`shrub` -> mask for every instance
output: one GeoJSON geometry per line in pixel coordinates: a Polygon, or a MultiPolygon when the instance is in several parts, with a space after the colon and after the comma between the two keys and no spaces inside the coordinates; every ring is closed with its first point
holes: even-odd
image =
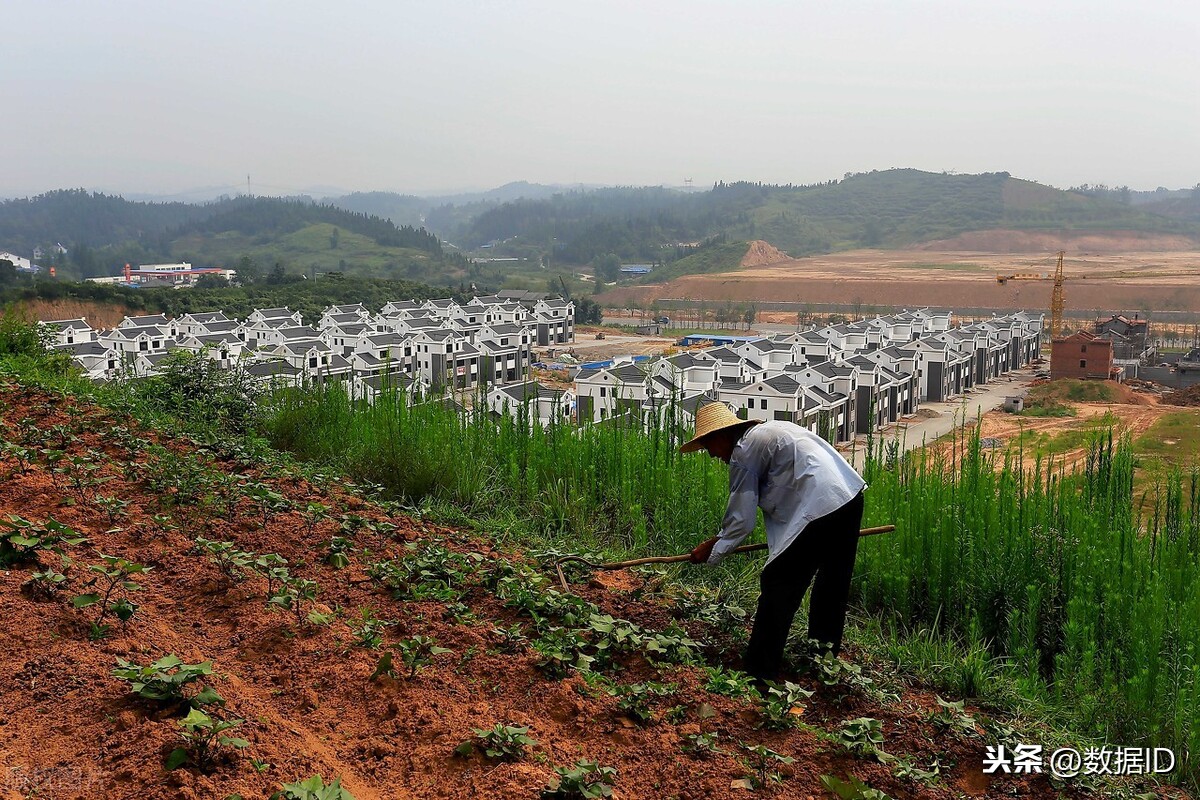
{"type": "Polygon", "coordinates": [[[44,357],[53,341],[52,333],[38,324],[27,312],[19,311],[13,306],[9,306],[0,315],[0,356],[16,355],[21,356],[44,357]]]}
{"type": "Polygon", "coordinates": [[[162,409],[182,416],[202,419],[230,432],[241,434],[251,431],[259,421],[259,405],[264,393],[257,381],[241,366],[225,368],[205,353],[176,350],[168,354],[160,364],[160,375],[148,378],[139,378],[129,391],[162,409]]]}

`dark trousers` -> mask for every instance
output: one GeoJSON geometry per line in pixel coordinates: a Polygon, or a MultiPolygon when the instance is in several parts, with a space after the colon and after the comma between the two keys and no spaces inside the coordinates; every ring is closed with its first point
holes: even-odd
{"type": "Polygon", "coordinates": [[[813,583],[809,614],[809,637],[832,646],[832,652],[837,655],[842,639],[850,585],[857,551],[864,501],[861,493],[840,508],[809,523],[797,538],[764,569],[761,576],[761,592],[744,663],[746,672],[761,680],[776,680],[780,670],[789,630],[809,585],[813,583]]]}

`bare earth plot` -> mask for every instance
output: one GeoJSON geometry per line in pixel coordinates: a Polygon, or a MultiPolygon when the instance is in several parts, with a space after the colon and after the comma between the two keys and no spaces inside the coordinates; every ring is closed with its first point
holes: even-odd
{"type": "Polygon", "coordinates": [[[606,305],[667,299],[772,303],[861,304],[865,306],[1017,309],[1048,307],[1052,286],[1051,280],[996,282],[996,276],[1020,273],[1052,274],[1056,244],[1068,248],[1065,261],[1067,310],[1139,309],[1149,311],[1200,312],[1200,253],[1194,243],[1180,237],[1117,237],[1102,234],[1055,241],[1048,235],[990,231],[906,250],[858,250],[744,267],[734,272],[686,276],[662,285],[626,287],[607,292],[598,299],[606,305]],[[1027,250],[1014,253],[1006,243],[1014,242],[1027,250]],[[989,252],[972,248],[977,245],[991,245],[989,252]],[[1015,240],[999,235],[1015,233],[1015,240]]]}

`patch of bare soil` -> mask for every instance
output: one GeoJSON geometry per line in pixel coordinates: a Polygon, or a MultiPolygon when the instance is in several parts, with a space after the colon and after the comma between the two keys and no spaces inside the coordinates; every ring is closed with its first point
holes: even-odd
{"type": "MultiPolygon", "coordinates": [[[[1052,438],[1093,425],[1106,416],[1105,425],[1110,419],[1116,436],[1127,433],[1135,439],[1145,433],[1169,409],[1152,402],[1082,403],[1068,403],[1076,412],[1075,417],[1037,417],[1017,415],[995,410],[985,413],[980,422],[980,438],[995,440],[999,448],[1008,449],[1015,455],[1018,439],[1023,435],[1037,434],[1052,438]]],[[[1089,446],[1084,442],[1071,447],[1053,446],[1049,454],[1043,453],[1043,470],[1050,464],[1056,469],[1061,466],[1069,470],[1084,463],[1089,446]]],[[[1038,439],[1026,438],[1023,463],[1026,469],[1032,469],[1038,461],[1038,439]]],[[[1003,465],[1003,459],[998,459],[998,467],[1003,465]]]]}
{"type": "MultiPolygon", "coordinates": [[[[307,480],[292,468],[255,463],[204,444],[163,436],[109,411],[0,382],[0,436],[33,454],[0,456],[0,520],[16,514],[41,526],[53,517],[88,539],[63,548],[72,566],[45,549],[0,571],[0,609],[5,639],[0,651],[0,797],[58,800],[264,798],[280,785],[318,773],[340,777],[357,800],[405,798],[535,798],[552,776],[552,767],[587,758],[616,769],[615,798],[745,798],[747,793],[730,785],[748,774],[742,744],[763,745],[796,760],[778,768],[782,780],[766,794],[790,798],[826,797],[820,776],[853,774],[896,798],[1014,798],[1080,796],[1053,788],[1045,775],[982,775],[983,731],[956,732],[937,721],[934,693],[905,685],[880,669],[874,678],[897,694],[888,700],[804,676],[797,680],[815,695],[797,710],[806,726],[772,732],[764,727],[758,701],[710,693],[701,667],[634,648],[617,653],[604,672],[623,685],[655,680],[671,686],[665,696],[649,698],[649,720],[637,720],[607,691],[570,670],[563,680],[548,677],[530,643],[540,627],[514,598],[549,598],[551,583],[524,569],[521,554],[499,552],[485,537],[432,524],[356,495],[352,486],[337,478],[307,480]],[[208,709],[219,718],[245,720],[233,733],[248,741],[246,750],[221,752],[209,768],[164,769],[164,760],[180,742],[181,706],[140,700],[111,672],[121,658],[145,665],[171,653],[190,663],[212,660],[210,684],[225,701],[208,709]],[[98,608],[74,608],[70,598],[85,591],[104,555],[148,566],[129,595],[137,611],[125,625],[108,616],[109,635],[88,640],[98,608]],[[297,600],[299,613],[266,605],[271,581],[257,568],[222,566],[197,550],[197,537],[231,543],[239,550],[284,557],[291,576],[317,582],[316,600],[297,600]],[[943,776],[931,786],[900,778],[875,758],[851,755],[828,737],[843,721],[864,716],[881,720],[886,752],[925,767],[937,758],[943,776]],[[518,761],[495,761],[454,751],[474,730],[501,724],[525,725],[537,743],[518,761]],[[448,649],[413,674],[400,663],[401,643],[421,635],[448,649]],[[439,547],[451,552],[405,583],[381,583],[382,561],[402,566],[437,554],[439,547]],[[386,623],[378,650],[359,644],[364,609],[386,623]],[[689,735],[714,734],[719,751],[703,757],[688,752],[689,735]],[[33,574],[51,567],[64,571],[65,588],[40,588],[33,574]],[[394,675],[377,674],[383,652],[396,653],[394,675]],[[462,573],[442,574],[448,558],[461,559],[462,573]],[[344,564],[330,557],[336,536],[344,564]]],[[[682,625],[708,663],[737,666],[737,639],[692,616],[658,581],[625,572],[573,583],[572,591],[602,611],[654,632],[682,625]]],[[[549,627],[571,629],[579,624],[560,616],[549,627]]]]}
{"type": "MultiPolygon", "coordinates": [[[[834,304],[867,312],[871,310],[931,306],[955,309],[1048,309],[1052,290],[1051,280],[1010,280],[1002,284],[995,279],[1000,275],[1052,273],[1054,247],[1018,253],[941,250],[859,250],[789,260],[722,273],[684,276],[665,284],[621,287],[598,296],[598,301],[610,307],[632,302],[647,304],[659,299],[745,303],[834,304]]],[[[1068,251],[1065,268],[1069,281],[1065,290],[1068,313],[1105,310],[1190,311],[1200,306],[1200,283],[1197,268],[1200,258],[1194,247],[1189,251],[1068,251]]]]}
{"type": "Polygon", "coordinates": [[[754,240],[749,243],[749,248],[741,260],[739,266],[743,268],[748,267],[764,266],[788,260],[789,256],[785,253],[764,240],[754,240]]]}
{"type": "Polygon", "coordinates": [[[1173,406],[1194,407],[1200,407],[1200,384],[1185,388],[1162,395],[1162,403],[1173,406]]]}
{"type": "Polygon", "coordinates": [[[1131,231],[1059,232],[996,229],[967,232],[949,239],[935,240],[915,245],[911,249],[919,251],[975,251],[983,253],[1029,253],[1065,250],[1071,253],[1108,253],[1195,250],[1198,243],[1187,236],[1131,231]]]}
{"type": "Polygon", "coordinates": [[[132,310],[124,306],[77,299],[66,299],[48,300],[36,299],[24,301],[18,305],[19,309],[26,311],[32,318],[43,321],[85,318],[93,328],[113,328],[127,315],[145,313],[132,310]]]}

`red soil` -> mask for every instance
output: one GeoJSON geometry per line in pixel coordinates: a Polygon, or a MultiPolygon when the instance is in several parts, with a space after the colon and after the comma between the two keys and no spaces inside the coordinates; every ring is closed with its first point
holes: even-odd
{"type": "MultiPolygon", "coordinates": [[[[895,797],[1061,797],[1044,777],[984,776],[980,768],[984,740],[940,731],[930,718],[936,707],[932,692],[901,687],[897,701],[882,706],[854,696],[844,699],[809,678],[800,682],[817,692],[802,716],[814,728],[834,731],[842,720],[868,715],[883,721],[886,751],[925,766],[937,755],[946,772],[936,788],[897,779],[884,764],[848,755],[810,730],[760,731],[753,704],[708,693],[697,667],[654,668],[634,655],[612,677],[627,683],[653,678],[678,685],[678,691],[657,706],[655,724],[643,728],[620,716],[613,697],[589,688],[578,675],[557,682],[542,677],[529,650],[512,655],[498,653],[492,628],[526,622],[476,583],[465,597],[477,620],[462,624],[446,620],[441,602],[399,602],[372,582],[362,568],[369,561],[404,553],[402,544],[442,537],[454,550],[478,552],[487,563],[501,557],[484,538],[389,514],[332,480],[319,487],[292,472],[217,456],[220,471],[260,479],[299,505],[314,501],[399,526],[393,539],[360,533],[349,567],[339,570],[323,564],[324,542],[338,533],[336,521],[321,522],[311,537],[297,512],[280,514],[263,527],[256,508],[244,497],[229,522],[220,509],[167,505],[143,481],[145,467],[126,472],[127,463],[146,459],[112,433],[119,423],[189,459],[197,456],[197,445],[140,429],[132,421],[89,406],[69,417],[61,398],[0,383],[0,436],[20,440],[19,420],[31,417],[40,432],[62,424],[81,432],[68,451],[102,453],[103,494],[131,500],[128,517],[113,528],[85,490],[84,500],[69,504],[42,462],[20,475],[15,459],[0,457],[0,515],[16,514],[40,522],[51,516],[89,536],[90,543],[68,549],[81,566],[111,553],[148,565],[136,617],[98,643],[87,640],[92,610],[75,611],[66,598],[78,592],[77,584],[56,599],[37,598],[23,587],[36,566],[29,564],[0,573],[0,614],[7,634],[0,650],[0,798],[155,798],[263,798],[281,784],[319,773],[340,777],[358,800],[393,798],[534,798],[555,766],[587,758],[619,769],[615,798],[744,797],[730,782],[748,774],[733,754],[697,761],[680,752],[685,734],[715,730],[725,751],[736,751],[738,742],[759,743],[796,758],[772,797],[825,797],[819,776],[853,774],[895,797]],[[171,652],[188,662],[213,660],[212,686],[226,699],[225,715],[247,720],[236,733],[252,743],[247,752],[222,758],[208,775],[189,767],[166,773],[162,761],[178,743],[178,711],[155,710],[110,673],[118,657],[144,664],[171,652]],[[235,542],[244,549],[286,556],[294,572],[320,582],[319,608],[337,614],[332,624],[316,627],[265,609],[263,579],[231,580],[191,548],[196,535],[235,542]],[[453,650],[412,679],[369,681],[380,653],[356,647],[349,623],[367,606],[397,624],[384,635],[389,644],[420,633],[453,650]],[[473,729],[501,723],[526,724],[539,744],[522,762],[497,764],[452,753],[473,729]],[[686,705],[683,722],[661,721],[665,707],[686,705]],[[697,713],[703,703],[716,710],[711,720],[697,713]],[[271,764],[260,774],[249,758],[271,764]],[[152,517],[169,514],[173,528],[152,517]]],[[[636,575],[621,573],[574,588],[605,611],[649,628],[663,628],[674,610],[636,575]]],[[[700,640],[716,641],[701,623],[691,622],[688,630],[700,640]]],[[[43,551],[42,566],[58,561],[43,551]]]]}
{"type": "Polygon", "coordinates": [[[785,253],[764,240],[755,240],[750,242],[747,251],[738,265],[743,268],[748,267],[764,266],[788,260],[789,256],[785,253]]]}

